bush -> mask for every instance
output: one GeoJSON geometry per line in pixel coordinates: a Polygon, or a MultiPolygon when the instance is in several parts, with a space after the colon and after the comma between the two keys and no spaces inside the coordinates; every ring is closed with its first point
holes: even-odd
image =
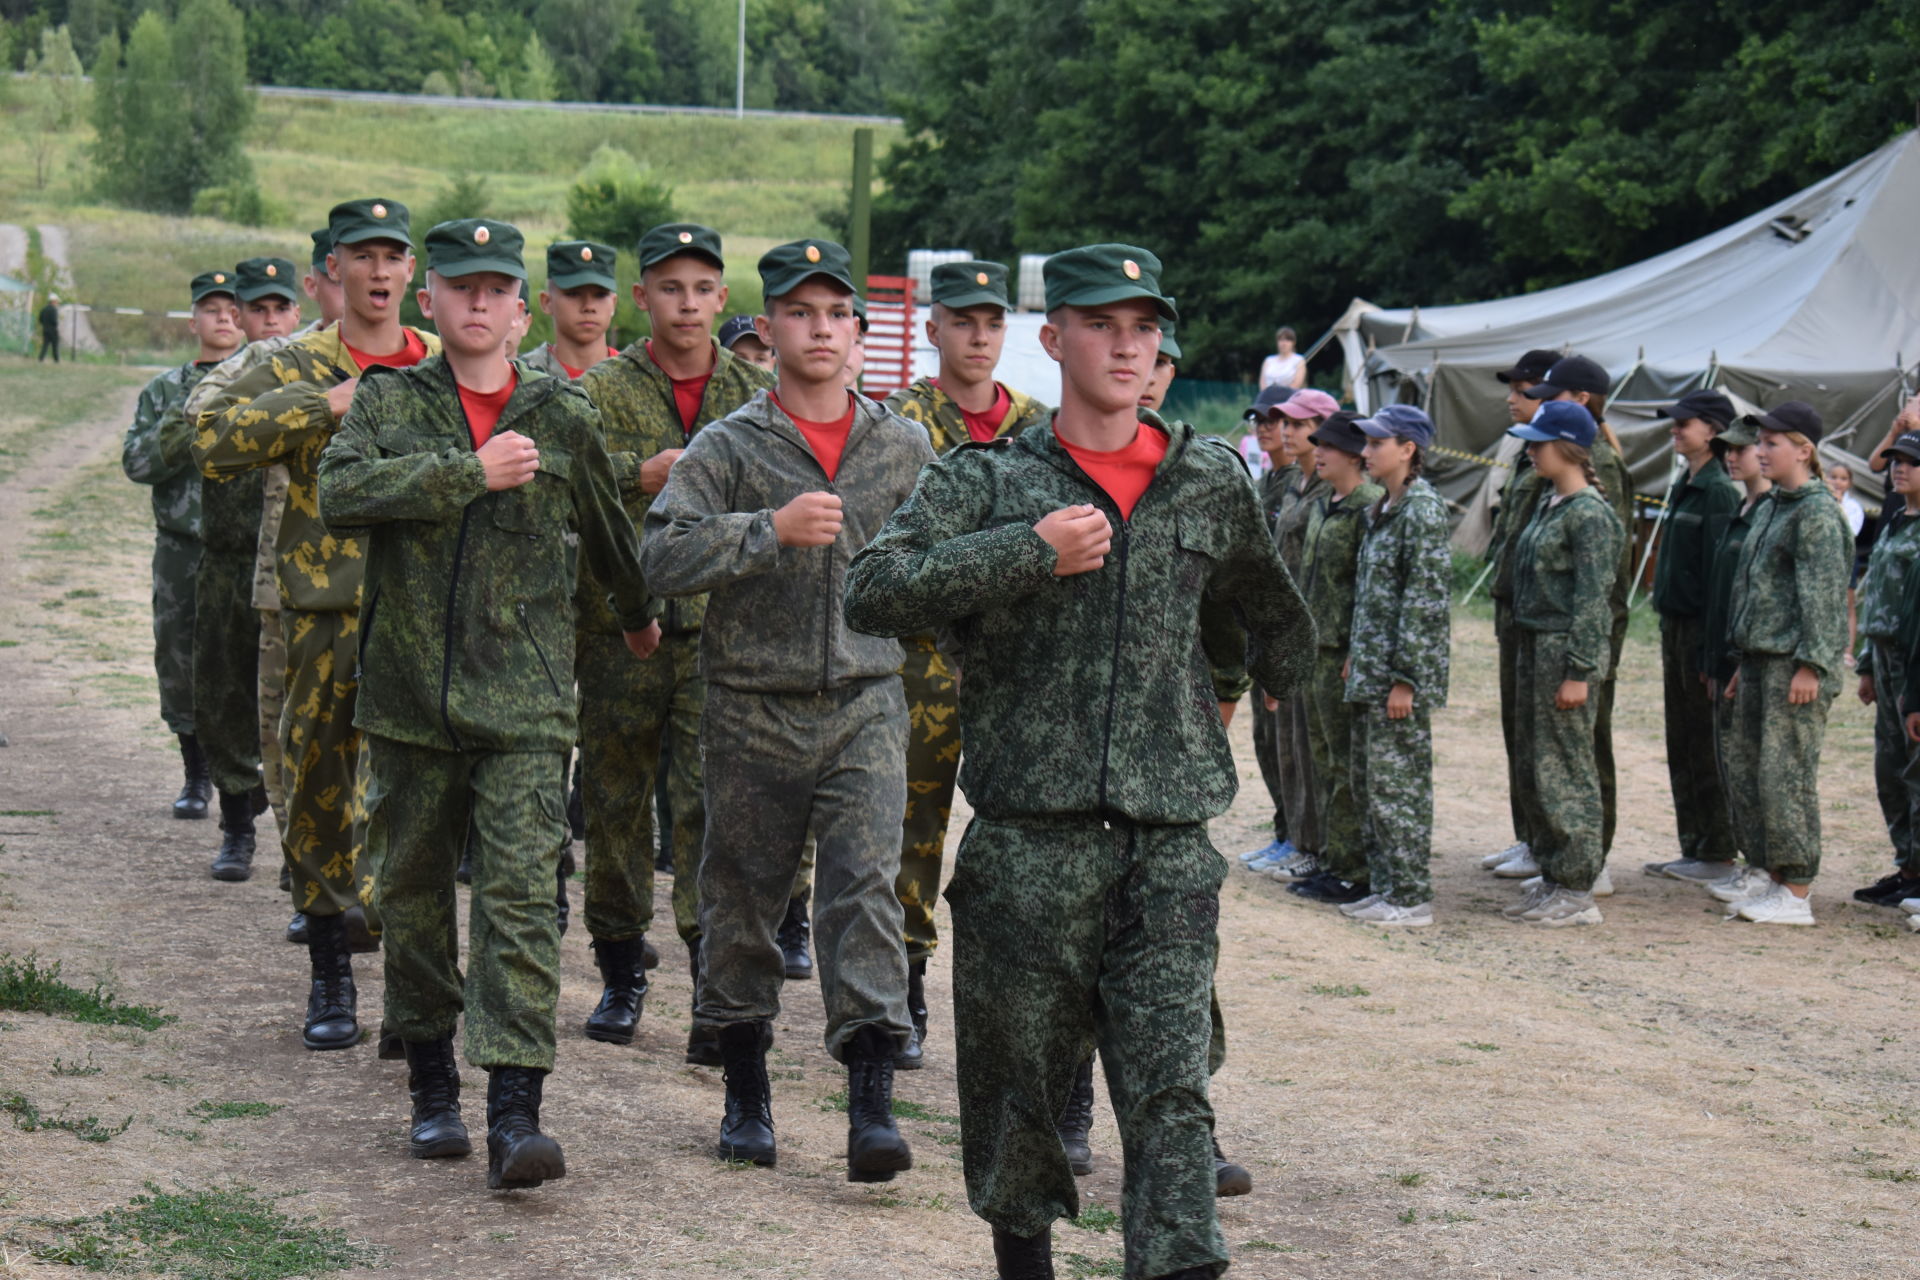
{"type": "Polygon", "coordinates": [[[415,224],[422,232],[440,223],[459,219],[489,217],[489,193],[485,179],[478,175],[462,173],[454,176],[450,183],[437,194],[421,213],[415,224]]]}
{"type": "Polygon", "coordinates": [[[595,151],[567,194],[568,233],[575,238],[594,240],[628,250],[649,227],[675,220],[671,189],[654,179],[649,168],[618,148],[604,145],[595,151]]]}
{"type": "Polygon", "coordinates": [[[203,188],[193,198],[191,211],[194,215],[217,218],[243,226],[256,227],[284,223],[291,215],[284,205],[266,198],[251,178],[223,185],[203,188]]]}

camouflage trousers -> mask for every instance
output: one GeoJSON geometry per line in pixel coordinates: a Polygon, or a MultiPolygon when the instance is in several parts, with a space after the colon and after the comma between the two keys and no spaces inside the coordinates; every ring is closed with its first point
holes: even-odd
{"type": "Polygon", "coordinates": [[[961,753],[957,698],[952,670],[929,636],[917,636],[902,642],[907,655],[900,675],[909,719],[906,761],[907,802],[903,828],[900,871],[894,887],[904,912],[907,954],[909,963],[927,958],[939,945],[933,910],[940,891],[946,839],[961,753]]]}
{"type": "Polygon", "coordinates": [[[1265,692],[1256,684],[1250,692],[1248,713],[1256,760],[1266,792],[1274,807],[1272,827],[1274,839],[1282,841],[1289,839],[1288,816],[1285,809],[1285,793],[1281,770],[1279,748],[1280,719],[1283,709],[1269,712],[1265,706],[1265,692]]]}
{"type": "Polygon", "coordinates": [[[195,584],[202,551],[200,541],[164,530],[157,530],[152,567],[152,614],[156,672],[163,721],[174,734],[189,735],[196,732],[193,698],[193,644],[195,620],[195,584]]]}
{"type": "Polygon", "coordinates": [[[1369,875],[1363,839],[1361,817],[1353,791],[1351,752],[1355,707],[1344,700],[1344,681],[1340,674],[1349,654],[1346,649],[1321,648],[1316,652],[1314,666],[1305,694],[1309,711],[1309,734],[1324,830],[1320,859],[1326,870],[1349,882],[1366,883],[1369,875]]]}
{"type": "Polygon", "coordinates": [[[1548,881],[1579,893],[1589,891],[1605,864],[1601,846],[1602,813],[1598,774],[1594,762],[1593,703],[1591,683],[1587,703],[1578,709],[1560,710],[1555,701],[1566,667],[1566,632],[1516,631],[1516,685],[1525,701],[1517,708],[1515,745],[1520,764],[1520,797],[1528,812],[1528,828],[1533,832],[1532,851],[1548,881]]]}
{"type": "Polygon", "coordinates": [[[1213,1027],[1210,998],[1217,955],[1218,894],[1226,866],[1199,824],[1155,828],[1089,818],[1015,824],[975,818],[962,839],[946,896],[952,911],[955,1051],[965,1179],[971,1208],[994,1227],[1028,1236],[1079,1213],[1078,1192],[1055,1129],[1078,1065],[1097,1046],[1123,1143],[1125,1275],[1157,1278],[1186,1268],[1219,1266],[1227,1257],[1216,1214],[1208,1076],[1213,1027]]]}
{"type": "Polygon", "coordinates": [[[1281,701],[1274,719],[1277,762],[1289,835],[1297,849],[1316,854],[1323,852],[1326,840],[1318,783],[1314,770],[1308,708],[1308,692],[1304,689],[1297,689],[1281,701]]]}
{"type": "Polygon", "coordinates": [[[1602,855],[1611,853],[1617,826],[1617,782],[1612,730],[1612,720],[1618,673],[1629,619],[1623,611],[1613,622],[1609,640],[1610,650],[1609,675],[1606,680],[1591,682],[1589,700],[1594,708],[1594,757],[1600,787],[1602,810],[1602,855]]]}
{"type": "Polygon", "coordinates": [[[412,1042],[449,1037],[465,1011],[464,1055],[474,1066],[552,1069],[555,1057],[555,1016],[560,983],[559,936],[553,891],[564,838],[567,758],[564,752],[442,751],[368,735],[366,800],[368,853],[380,871],[373,897],[384,926],[385,1026],[412,1042]],[[469,915],[468,972],[460,973],[455,873],[471,829],[475,843],[469,915]]]}
{"type": "Polygon", "coordinates": [[[1911,876],[1920,875],[1920,778],[1911,774],[1920,758],[1920,749],[1905,734],[1900,703],[1909,686],[1901,659],[1882,641],[1872,643],[1872,673],[1875,693],[1874,726],[1874,768],[1876,791],[1898,867],[1911,876]]]}
{"type": "Polygon", "coordinates": [[[281,748],[287,798],[287,831],[284,844],[296,909],[312,915],[332,915],[371,901],[376,863],[362,862],[363,818],[358,791],[361,733],[352,725],[357,691],[358,614],[349,612],[315,612],[282,609],[287,655],[285,706],[281,727],[281,748]]]}
{"type": "Polygon", "coordinates": [[[247,794],[260,785],[258,674],[260,638],[259,614],[251,604],[254,566],[252,553],[208,549],[203,553],[197,575],[193,654],[195,719],[198,740],[207,757],[214,786],[225,794],[247,794]]]}
{"type": "Polygon", "coordinates": [[[1417,695],[1411,714],[1400,720],[1389,719],[1385,703],[1354,705],[1351,757],[1352,785],[1360,815],[1370,888],[1396,906],[1412,907],[1433,899],[1429,870],[1433,803],[1431,713],[1417,695]]]}
{"type": "Polygon", "coordinates": [[[287,653],[279,609],[259,609],[258,698],[258,723],[262,778],[280,838],[284,843],[287,831],[285,770],[281,750],[280,729],[285,703],[287,653]]]}
{"type": "Polygon", "coordinates": [[[1523,795],[1522,763],[1516,743],[1516,729],[1520,696],[1515,676],[1519,633],[1512,620],[1511,607],[1506,601],[1495,600],[1495,632],[1497,646],[1501,728],[1507,763],[1508,796],[1511,822],[1516,840],[1531,846],[1534,838],[1527,825],[1529,818],[1523,795]]]}
{"type": "Polygon", "coordinates": [[[1716,862],[1732,861],[1737,852],[1719,771],[1713,754],[1714,710],[1701,670],[1705,627],[1700,619],[1662,617],[1661,628],[1666,749],[1681,857],[1716,862]]]}
{"type": "Polygon", "coordinates": [[[586,824],[584,919],[594,940],[629,940],[651,929],[655,913],[655,791],[664,749],[669,761],[667,780],[672,828],[663,833],[674,867],[672,907],[676,929],[684,942],[698,938],[698,871],[705,821],[698,743],[706,687],[698,672],[699,632],[665,635],[652,658],[636,660],[620,635],[580,633],[576,639],[582,798],[586,824]]]}
{"type": "Polygon", "coordinates": [[[775,935],[786,913],[801,852],[810,830],[817,848],[812,929],[826,1019],[825,1045],[837,1060],[860,1027],[877,1025],[904,1049],[910,1030],[905,1001],[907,981],[902,908],[894,891],[905,802],[906,710],[898,678],[887,677],[821,693],[769,694],[710,685],[701,730],[701,756],[708,792],[723,802],[709,811],[699,878],[700,915],[706,968],[694,1020],[701,1026],[774,1019],[778,1013],[785,964],[775,935]]]}
{"type": "Polygon", "coordinates": [[[1837,691],[1837,679],[1827,679],[1813,702],[1795,707],[1788,702],[1789,687],[1798,664],[1785,655],[1747,655],[1741,660],[1735,692],[1720,734],[1729,804],[1749,862],[1792,884],[1809,884],[1818,873],[1821,853],[1821,821],[1817,777],[1827,715],[1837,691]]]}

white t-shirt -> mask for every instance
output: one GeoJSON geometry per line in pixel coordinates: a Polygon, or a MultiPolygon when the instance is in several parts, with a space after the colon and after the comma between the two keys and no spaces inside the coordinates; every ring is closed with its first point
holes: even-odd
{"type": "Polygon", "coordinates": [[[1847,520],[1852,533],[1856,538],[1862,530],[1865,520],[1864,508],[1850,491],[1839,500],[1843,514],[1847,520]]]}
{"type": "Polygon", "coordinates": [[[1259,383],[1261,388],[1276,385],[1292,386],[1295,373],[1305,361],[1298,352],[1284,357],[1276,353],[1265,358],[1260,368],[1259,383]]]}

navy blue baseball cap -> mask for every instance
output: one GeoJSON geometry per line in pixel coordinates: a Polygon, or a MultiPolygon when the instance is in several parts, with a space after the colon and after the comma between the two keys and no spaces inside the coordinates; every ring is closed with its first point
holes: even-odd
{"type": "Polygon", "coordinates": [[[1272,415],[1278,406],[1292,398],[1294,391],[1291,387],[1276,383],[1263,388],[1258,393],[1253,403],[1243,413],[1243,418],[1265,418],[1272,415]]]}
{"type": "Polygon", "coordinates": [[[1377,439],[1398,438],[1408,440],[1423,448],[1431,444],[1434,431],[1433,423],[1427,414],[1416,406],[1408,404],[1391,404],[1383,407],[1371,417],[1358,420],[1356,425],[1366,436],[1377,439]]]}
{"type": "Polygon", "coordinates": [[[1531,422],[1510,427],[1508,434],[1529,442],[1563,441],[1584,448],[1591,448],[1598,432],[1598,424],[1583,405],[1572,401],[1552,401],[1542,404],[1531,422]]]}
{"type": "Polygon", "coordinates": [[[730,317],[719,326],[718,339],[721,346],[729,350],[742,338],[748,336],[758,337],[752,316],[742,314],[730,317]]]}

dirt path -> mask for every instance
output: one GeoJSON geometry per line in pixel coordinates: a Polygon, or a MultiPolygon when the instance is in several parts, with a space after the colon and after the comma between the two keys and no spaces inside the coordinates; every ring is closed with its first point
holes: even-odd
{"type": "MultiPolygon", "coordinates": [[[[1920,1032],[1920,943],[1894,916],[1843,901],[1883,864],[1859,705],[1836,707],[1823,774],[1830,870],[1818,888],[1819,929],[1767,931],[1729,923],[1694,891],[1638,873],[1670,844],[1654,649],[1634,641],[1621,694],[1622,824],[1605,927],[1548,935],[1503,923],[1495,911],[1511,894],[1476,868],[1474,856],[1508,840],[1489,625],[1465,616],[1456,624],[1454,704],[1439,718],[1438,927],[1414,937],[1367,932],[1236,871],[1223,898],[1221,987],[1232,1051],[1214,1090],[1223,1145],[1255,1172],[1256,1194],[1221,1205],[1237,1277],[1864,1277],[1920,1274],[1920,1105],[1911,1100],[1920,1032]]],[[[598,993],[583,936],[567,939],[560,1063],[549,1088],[548,1125],[566,1145],[570,1177],[534,1194],[487,1195],[480,1161],[420,1163],[404,1157],[404,1068],[358,1051],[312,1055],[295,1036],[304,956],[278,939],[286,911],[269,874],[235,887],[206,878],[213,826],[168,817],[177,765],[154,712],[146,624],[145,497],[120,480],[110,449],[132,393],[101,394],[97,419],[39,435],[41,451],[0,486],[0,715],[15,744],[0,753],[0,950],[61,960],[68,976],[179,1015],[155,1033],[0,1012],[0,1091],[131,1127],[105,1144],[1,1126],[0,1245],[17,1259],[38,1218],[81,1215],[126,1202],[146,1182],[199,1187],[239,1180],[386,1250],[385,1276],[983,1277],[992,1274],[986,1230],[967,1210],[959,1176],[945,957],[935,961],[929,1068],[899,1080],[919,1168],[890,1185],[860,1188],[843,1181],[842,1073],[821,1052],[817,987],[793,983],[774,1062],[782,1166],[757,1172],[721,1168],[706,1155],[721,1105],[719,1073],[681,1064],[689,985],[668,932],[644,1033],[632,1049],[589,1044],[574,1033],[598,993]],[[259,1103],[282,1108],[254,1118],[207,1119],[206,1104],[259,1103]],[[96,1075],[54,1074],[54,1059],[99,1067],[96,1075]]],[[[1062,1226],[1056,1240],[1062,1277],[1118,1275],[1119,1232],[1062,1226]]],[[[1119,1207],[1119,1150],[1103,1088],[1087,1202],[1119,1207]]],[[[1251,789],[1214,830],[1223,851],[1247,847],[1261,818],[1251,789]]],[[[363,962],[362,1015],[377,1019],[381,981],[363,962]]],[[[30,1261],[0,1261],[0,1276],[67,1274],[30,1261]]],[[[1258,789],[1242,723],[1236,726],[1245,779],[1258,789]]]]}

